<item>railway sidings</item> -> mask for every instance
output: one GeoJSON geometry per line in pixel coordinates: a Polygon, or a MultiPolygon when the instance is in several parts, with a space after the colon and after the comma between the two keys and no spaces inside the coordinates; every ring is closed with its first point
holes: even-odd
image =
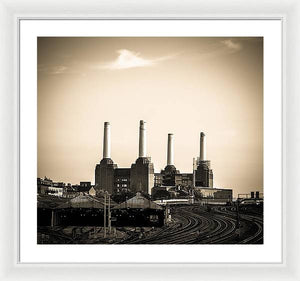
{"type": "Polygon", "coordinates": [[[38,230],[38,243],[49,244],[142,244],[242,244],[263,244],[263,211],[260,209],[249,207],[238,212],[233,207],[215,206],[186,205],[182,206],[174,206],[170,207],[171,216],[172,218],[171,222],[162,227],[115,227],[110,235],[103,239],[103,227],[76,226],[62,227],[55,227],[58,229],[52,229],[49,227],[40,227],[38,230]]]}

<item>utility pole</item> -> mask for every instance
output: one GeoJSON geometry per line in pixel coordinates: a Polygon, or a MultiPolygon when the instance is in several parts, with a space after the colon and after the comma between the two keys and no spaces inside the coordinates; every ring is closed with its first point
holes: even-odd
{"type": "Polygon", "coordinates": [[[193,186],[195,189],[195,176],[196,164],[196,160],[197,159],[193,158],[193,186]]]}
{"type": "Polygon", "coordinates": [[[55,214],[53,209],[52,208],[51,215],[51,227],[53,230],[54,226],[55,222],[54,223],[55,219],[55,214]]]}
{"type": "Polygon", "coordinates": [[[104,238],[106,238],[106,191],[104,194],[104,238]]]}
{"type": "Polygon", "coordinates": [[[110,194],[108,194],[108,222],[109,234],[111,234],[111,212],[110,205],[111,201],[110,203],[111,197],[110,199],[110,194]]]}
{"type": "Polygon", "coordinates": [[[238,194],[236,209],[237,213],[237,229],[239,239],[240,237],[240,220],[239,205],[239,200],[240,202],[239,197],[240,194],[238,194]]]}
{"type": "Polygon", "coordinates": [[[168,220],[168,205],[166,202],[165,216],[165,224],[167,224],[168,220]]]}

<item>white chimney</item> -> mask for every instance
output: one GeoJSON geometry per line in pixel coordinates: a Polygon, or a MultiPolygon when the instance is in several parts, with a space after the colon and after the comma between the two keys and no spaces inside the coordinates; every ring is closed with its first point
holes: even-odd
{"type": "Polygon", "coordinates": [[[206,160],[206,138],[204,133],[202,131],[200,134],[200,161],[202,161],[206,160]]]}
{"type": "Polygon", "coordinates": [[[140,120],[139,137],[139,157],[146,157],[146,122],[142,120],[140,120]]]}
{"type": "Polygon", "coordinates": [[[104,122],[104,130],[103,147],[103,158],[110,158],[111,156],[111,151],[110,134],[110,123],[108,122],[104,122]]]}
{"type": "Polygon", "coordinates": [[[174,141],[173,134],[168,134],[168,141],[167,158],[167,165],[174,165],[174,141]]]}

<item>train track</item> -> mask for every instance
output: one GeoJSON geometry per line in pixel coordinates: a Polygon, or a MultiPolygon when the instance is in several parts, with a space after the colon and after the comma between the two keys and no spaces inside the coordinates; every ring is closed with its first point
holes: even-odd
{"type": "Polygon", "coordinates": [[[74,241],[75,240],[71,237],[63,233],[63,227],[56,227],[53,229],[48,228],[46,229],[42,229],[44,228],[39,229],[39,233],[42,234],[46,235],[52,238],[48,242],[47,241],[42,244],[72,244],[74,241]]]}
{"type": "Polygon", "coordinates": [[[263,221],[255,216],[251,215],[242,215],[241,218],[252,222],[256,225],[257,229],[257,230],[253,235],[246,238],[239,242],[242,244],[253,244],[262,243],[263,241],[263,221]]]}
{"type": "Polygon", "coordinates": [[[207,212],[201,207],[188,206],[180,207],[177,206],[173,211],[172,215],[174,222],[173,224],[145,238],[136,238],[130,241],[126,240],[121,243],[130,244],[230,244],[234,243],[251,244],[261,243],[263,238],[263,220],[255,215],[241,214],[239,218],[252,225],[251,226],[257,229],[248,237],[246,237],[237,242],[236,240],[237,236],[236,232],[237,226],[236,214],[229,211],[223,212],[219,211],[207,212]]]}
{"type": "Polygon", "coordinates": [[[235,221],[231,218],[225,218],[221,215],[212,215],[208,213],[201,212],[194,207],[188,207],[178,207],[172,215],[175,222],[175,227],[174,225],[146,238],[133,240],[128,243],[133,244],[192,244],[199,243],[203,244],[214,243],[220,243],[229,238],[235,232],[235,221]]]}
{"type": "Polygon", "coordinates": [[[170,240],[170,236],[173,239],[179,236],[186,236],[189,231],[193,228],[195,224],[200,223],[195,220],[190,218],[190,217],[183,215],[178,218],[175,214],[174,217],[175,223],[166,228],[161,230],[157,233],[153,234],[149,237],[141,239],[136,238],[136,239],[129,241],[127,240],[123,242],[131,244],[167,244],[166,240],[170,240]]]}
{"type": "MultiPolygon", "coordinates": [[[[236,212],[228,210],[219,210],[215,208],[209,213],[204,207],[198,206],[177,206],[172,209],[172,223],[154,232],[147,233],[148,237],[140,238],[138,233],[133,233],[129,231],[126,239],[114,243],[119,244],[263,244],[263,219],[257,214],[240,214],[240,221],[244,223],[244,226],[247,226],[240,238],[238,238],[237,231],[237,216],[236,212]]],[[[40,229],[38,233],[49,235],[51,238],[48,244],[75,244],[89,241],[88,235],[90,230],[82,232],[82,227],[73,226],[72,230],[76,233],[78,229],[80,236],[68,235],[64,233],[62,227],[57,227],[54,229],[40,229]]],[[[100,244],[105,243],[105,241],[93,241],[100,244]]]]}
{"type": "MultiPolygon", "coordinates": [[[[259,214],[253,215],[255,214],[240,214],[240,220],[252,225],[253,226],[251,227],[256,229],[252,234],[238,242],[238,244],[262,244],[263,242],[263,218],[259,216],[259,214]]],[[[235,212],[230,211],[226,211],[226,213],[222,211],[217,211],[220,213],[225,214],[228,216],[235,217],[237,216],[235,212]]]]}

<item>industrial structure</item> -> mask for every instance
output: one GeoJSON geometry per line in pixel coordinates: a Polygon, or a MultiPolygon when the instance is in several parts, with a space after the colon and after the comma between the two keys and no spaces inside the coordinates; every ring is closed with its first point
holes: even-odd
{"type": "Polygon", "coordinates": [[[139,126],[139,152],[137,160],[128,168],[119,168],[111,158],[111,129],[109,121],[104,123],[103,152],[103,157],[99,164],[96,165],[95,172],[95,187],[96,191],[104,190],[111,194],[116,194],[124,192],[131,192],[135,194],[138,192],[145,195],[153,195],[158,191],[164,190],[167,191],[172,187],[191,188],[213,188],[213,173],[210,162],[206,157],[206,136],[202,131],[200,134],[200,151],[199,156],[194,160],[192,173],[181,173],[176,168],[174,161],[174,135],[171,133],[168,134],[167,145],[167,166],[159,173],[154,173],[154,166],[147,154],[146,140],[147,136],[146,126],[146,122],[141,119],[139,126]]]}
{"type": "Polygon", "coordinates": [[[130,191],[134,193],[139,192],[143,194],[151,194],[151,189],[154,185],[154,167],[150,157],[147,157],[146,150],[146,122],[141,120],[139,130],[139,156],[135,162],[131,166],[131,168],[118,168],[117,166],[110,157],[110,124],[107,122],[104,123],[103,157],[103,159],[96,165],[95,172],[95,189],[108,191],[111,195],[123,191],[130,191]]]}
{"type": "Polygon", "coordinates": [[[165,210],[160,206],[144,197],[138,192],[135,196],[118,205],[107,196],[101,197],[96,197],[85,194],[81,194],[73,198],[59,198],[47,195],[38,195],[37,214],[37,222],[39,227],[46,226],[68,226],[72,225],[89,226],[103,226],[103,224],[117,226],[164,226],[165,210]]]}
{"type": "Polygon", "coordinates": [[[139,124],[139,142],[138,157],[131,167],[121,168],[115,163],[111,157],[111,126],[109,122],[104,122],[103,147],[103,153],[101,161],[95,166],[95,185],[91,185],[91,182],[85,182],[83,181],[76,185],[66,184],[62,182],[54,182],[46,177],[37,179],[38,194],[45,195],[54,195],[60,197],[72,198],[80,194],[88,194],[94,196],[106,192],[111,195],[117,195],[126,198],[130,193],[130,197],[138,192],[147,197],[152,196],[152,200],[163,199],[173,199],[178,197],[193,196],[197,194],[199,198],[212,198],[214,194],[218,194],[217,198],[224,197],[232,199],[232,189],[213,188],[213,173],[210,160],[207,160],[206,153],[206,136],[202,131],[200,134],[200,145],[199,156],[193,159],[193,167],[191,173],[182,173],[176,168],[174,158],[174,134],[169,133],[167,139],[167,149],[166,166],[158,173],[154,173],[154,166],[149,156],[147,156],[147,147],[146,143],[147,135],[146,121],[141,120],[139,124]]]}
{"type": "Polygon", "coordinates": [[[205,134],[201,131],[200,138],[200,155],[197,159],[193,166],[193,172],[189,174],[190,173],[181,173],[176,168],[174,164],[174,134],[168,134],[167,153],[167,165],[164,170],[159,173],[155,173],[155,187],[164,186],[172,186],[195,187],[213,187],[213,173],[210,167],[210,161],[206,159],[206,145],[205,134]]]}
{"type": "Polygon", "coordinates": [[[119,168],[111,157],[111,126],[109,122],[104,122],[103,147],[103,153],[101,161],[95,166],[95,186],[88,181],[81,181],[80,184],[72,185],[70,183],[56,182],[46,177],[37,179],[37,209],[38,243],[134,243],[156,244],[197,243],[220,243],[226,241],[232,243],[247,241],[245,242],[262,243],[262,220],[249,214],[249,210],[261,214],[263,210],[263,200],[258,193],[251,192],[251,198],[239,198],[245,194],[239,194],[237,201],[233,201],[232,189],[218,188],[213,188],[213,172],[211,168],[211,163],[206,154],[206,136],[204,132],[200,132],[200,148],[198,157],[194,158],[191,173],[182,173],[175,167],[174,134],[167,134],[166,165],[159,173],[154,173],[154,166],[147,154],[147,148],[146,144],[147,132],[146,122],[141,120],[139,124],[139,140],[138,157],[130,167],[119,168]],[[206,217],[207,221],[211,221],[205,235],[200,235],[202,225],[199,221],[199,212],[206,217]],[[240,232],[240,217],[244,219],[242,227],[247,231],[240,232]],[[198,228],[199,235],[195,237],[195,228],[198,228]],[[236,239],[236,228],[241,234],[236,239]],[[244,224],[247,219],[250,227],[244,224]],[[176,222],[176,230],[174,233],[174,222],[176,222]],[[223,215],[228,212],[228,219],[223,215]],[[163,228],[157,232],[156,228],[163,228]]]}

